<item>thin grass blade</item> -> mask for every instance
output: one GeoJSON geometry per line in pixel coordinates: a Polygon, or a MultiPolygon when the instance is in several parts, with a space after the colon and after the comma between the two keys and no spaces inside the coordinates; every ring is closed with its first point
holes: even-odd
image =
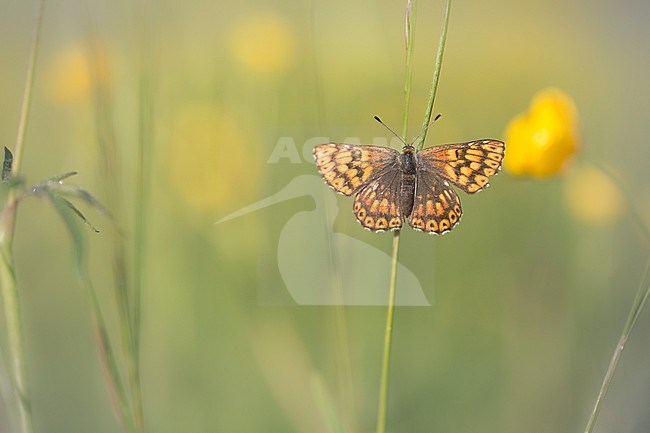
{"type": "Polygon", "coordinates": [[[637,320],[650,297],[650,259],[646,266],[645,272],[638,289],[625,325],[615,349],[604,379],[600,389],[585,429],[585,433],[592,433],[602,406],[603,400],[607,393],[623,351],[637,320]]]}
{"type": "Polygon", "coordinates": [[[426,140],[428,132],[427,126],[430,124],[435,100],[439,83],[447,36],[449,20],[451,9],[451,0],[447,0],[444,19],[439,41],[438,50],[436,58],[435,67],[430,90],[428,104],[426,109],[422,127],[424,131],[418,144],[416,144],[417,149],[422,149],[426,140]]]}
{"type": "Polygon", "coordinates": [[[119,371],[115,353],[111,345],[108,331],[96,292],[89,276],[85,262],[85,234],[79,221],[88,222],[69,201],[59,195],[57,190],[45,189],[45,193],[65,225],[70,235],[75,268],[80,283],[87,293],[91,304],[98,336],[100,359],[107,372],[112,393],[116,396],[117,404],[116,410],[123,426],[127,432],[135,432],[133,419],[126,395],[125,387],[119,371]]]}

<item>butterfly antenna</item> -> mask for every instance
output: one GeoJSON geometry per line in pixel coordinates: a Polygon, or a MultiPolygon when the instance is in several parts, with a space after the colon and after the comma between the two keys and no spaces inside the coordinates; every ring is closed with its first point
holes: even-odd
{"type": "Polygon", "coordinates": [[[386,128],[406,146],[408,146],[408,144],[394,131],[382,121],[379,117],[375,115],[374,118],[374,119],[386,128]]]}
{"type": "Polygon", "coordinates": [[[426,125],[414,140],[412,140],[411,145],[412,145],[417,142],[428,129],[431,125],[433,125],[440,117],[441,119],[441,114],[437,114],[433,120],[427,125],[426,125]]]}

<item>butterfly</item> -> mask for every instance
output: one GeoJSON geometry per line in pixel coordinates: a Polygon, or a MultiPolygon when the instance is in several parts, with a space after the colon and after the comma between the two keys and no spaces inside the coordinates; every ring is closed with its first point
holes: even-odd
{"type": "Polygon", "coordinates": [[[460,198],[451,185],[469,194],[476,193],[489,186],[489,178],[500,170],[505,151],[505,143],[491,138],[462,143],[434,146],[419,151],[411,144],[405,144],[401,152],[392,148],[372,145],[357,145],[332,142],[315,146],[314,153],[317,167],[325,182],[337,192],[347,196],[355,195],[353,211],[357,219],[364,228],[376,232],[401,229],[405,218],[413,229],[431,234],[444,234],[456,226],[460,220],[462,213],[460,198]]]}

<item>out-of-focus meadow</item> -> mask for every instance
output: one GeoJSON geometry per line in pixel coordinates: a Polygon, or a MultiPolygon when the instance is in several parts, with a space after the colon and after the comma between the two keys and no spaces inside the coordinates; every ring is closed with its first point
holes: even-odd
{"type": "MultiPolygon", "coordinates": [[[[316,175],[310,149],[320,138],[338,140],[353,136],[365,143],[388,133],[371,118],[374,114],[401,131],[404,83],[404,1],[150,2],[146,18],[129,2],[50,2],[46,5],[23,168],[28,185],[67,171],[80,172],[73,180],[106,202],[96,119],[109,112],[115,132],[125,241],[132,246],[139,120],[138,75],[143,59],[151,62],[153,145],[147,157],[152,169],[148,188],[141,349],[145,419],[149,432],[370,432],[375,425],[386,310],[385,306],[300,306],[283,285],[278,261],[293,269],[306,266],[292,257],[327,257],[321,227],[280,235],[298,214],[322,221],[312,190],[295,189],[275,204],[218,224],[219,219],[279,192],[300,175],[316,175]],[[151,43],[144,52],[139,48],[144,27],[151,43]],[[296,255],[277,254],[282,239],[296,255]],[[103,92],[111,100],[98,105],[96,95],[103,92]]],[[[388,431],[396,432],[582,432],[641,279],[650,246],[650,147],[648,143],[650,3],[634,1],[502,1],[454,3],[435,112],[443,115],[429,133],[427,145],[489,137],[503,139],[508,122],[528,107],[535,92],[552,85],[574,98],[579,117],[581,148],[570,168],[549,178],[521,177],[504,170],[477,196],[460,195],[465,213],[459,227],[439,238],[403,229],[399,260],[416,275],[431,306],[397,307],[395,320],[388,431]]],[[[113,432],[119,429],[98,357],[88,299],[75,278],[70,240],[63,224],[47,202],[34,198],[21,203],[14,246],[25,337],[28,379],[36,432],[113,432]]],[[[650,314],[645,311],[627,345],[595,431],[642,432],[650,430],[650,314]]],[[[11,148],[15,139],[34,10],[32,2],[12,1],[0,3],[0,143],[11,148]]],[[[443,13],[443,1],[419,1],[417,11],[414,76],[409,137],[419,133],[426,104],[443,13]]],[[[118,329],[111,288],[114,284],[110,250],[114,230],[109,219],[85,207],[81,208],[100,233],[87,230],[90,273],[112,329],[118,329]]],[[[338,196],[334,230],[390,254],[392,235],[364,232],[353,218],[351,199],[338,196]]],[[[356,256],[383,292],[388,285],[387,260],[372,264],[356,256]]],[[[0,432],[9,431],[12,402],[0,405],[0,432]]],[[[0,366],[0,389],[9,387],[6,359],[0,366]]],[[[334,194],[322,183],[319,194],[334,194]]],[[[306,273],[305,284],[318,282],[306,273]]]]}

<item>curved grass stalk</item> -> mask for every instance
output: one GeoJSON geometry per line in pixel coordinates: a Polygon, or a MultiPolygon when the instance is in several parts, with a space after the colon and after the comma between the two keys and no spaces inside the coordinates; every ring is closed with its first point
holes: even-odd
{"type": "MultiPolygon", "coordinates": [[[[650,259],[649,259],[642,279],[634,299],[624,328],[618,341],[611,360],[597,396],[585,429],[585,433],[591,433],[594,427],[603,402],[604,398],[607,393],[614,374],[625,346],[640,314],[645,306],[650,295],[650,259]]],[[[631,215],[638,228],[644,236],[646,242],[650,240],[650,232],[648,228],[641,217],[632,195],[624,182],[617,173],[608,166],[604,164],[596,164],[617,186],[627,205],[630,210],[631,215]]]]}
{"type": "Polygon", "coordinates": [[[608,390],[617,367],[623,351],[636,322],[648,300],[650,296],[650,259],[646,266],[645,272],[638,289],[625,325],[615,349],[604,379],[600,389],[585,429],[585,433],[590,433],[592,432],[602,405],[603,400],[608,390]]]}

